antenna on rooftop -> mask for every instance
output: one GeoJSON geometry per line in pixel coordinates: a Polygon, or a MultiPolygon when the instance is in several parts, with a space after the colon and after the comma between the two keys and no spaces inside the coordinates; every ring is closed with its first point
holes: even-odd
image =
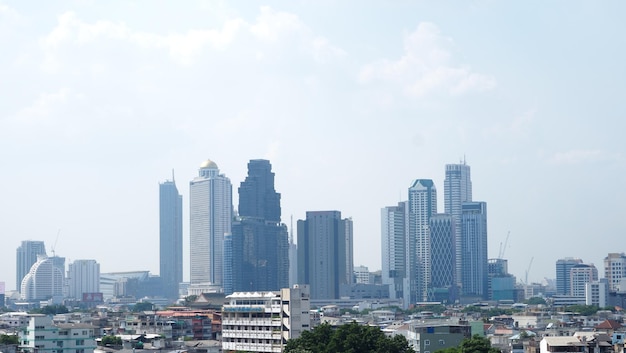
{"type": "Polygon", "coordinates": [[[172,169],[172,182],[175,182],[175,178],[174,169],[172,169]]]}

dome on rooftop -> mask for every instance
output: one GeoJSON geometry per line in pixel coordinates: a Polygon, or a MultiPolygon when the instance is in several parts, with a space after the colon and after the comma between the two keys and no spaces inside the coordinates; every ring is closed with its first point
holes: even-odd
{"type": "Polygon", "coordinates": [[[200,166],[201,169],[218,169],[218,167],[216,163],[212,161],[207,159],[207,160],[203,162],[200,166]]]}

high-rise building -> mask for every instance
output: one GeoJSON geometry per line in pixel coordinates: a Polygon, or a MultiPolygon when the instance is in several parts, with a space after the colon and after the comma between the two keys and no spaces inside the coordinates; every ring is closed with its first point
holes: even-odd
{"type": "Polygon", "coordinates": [[[59,267],[60,259],[64,262],[64,258],[47,257],[46,255],[38,255],[37,261],[32,265],[30,270],[24,277],[21,284],[20,291],[21,299],[29,301],[49,299],[50,298],[59,298],[63,296],[63,290],[65,285],[64,274],[64,269],[59,267]]]}
{"type": "Polygon", "coordinates": [[[428,296],[430,301],[436,301],[454,303],[458,296],[455,275],[456,275],[455,230],[455,224],[452,216],[447,214],[433,214],[430,219],[431,268],[431,280],[429,286],[428,296]]]}
{"type": "Polygon", "coordinates": [[[219,172],[218,166],[214,162],[207,160],[200,165],[199,175],[190,182],[190,281],[192,285],[214,285],[221,286],[223,281],[223,258],[224,236],[231,232],[231,226],[233,210],[232,205],[232,188],[230,180],[219,172]]]}
{"type": "Polygon", "coordinates": [[[604,267],[605,277],[608,281],[609,291],[614,292],[620,290],[619,285],[623,278],[626,277],[626,255],[623,253],[609,253],[607,257],[605,257],[604,262],[604,267]]]}
{"type": "Polygon", "coordinates": [[[287,287],[289,282],[289,249],[288,234],[286,225],[281,223],[280,194],[275,191],[274,184],[274,174],[271,170],[271,163],[266,160],[251,160],[248,164],[248,175],[239,188],[239,216],[232,226],[232,234],[227,236],[227,242],[225,246],[225,274],[224,289],[225,293],[240,292],[271,291],[287,287]]]}
{"type": "Polygon", "coordinates": [[[577,264],[571,268],[570,273],[570,295],[574,297],[586,297],[585,292],[586,284],[598,280],[598,272],[596,268],[593,264],[577,264]]]}
{"type": "Polygon", "coordinates": [[[570,288],[571,290],[570,282],[571,284],[570,273],[571,269],[575,266],[583,263],[581,259],[569,257],[567,258],[557,260],[556,265],[556,295],[571,295],[570,288]]]}
{"type": "Polygon", "coordinates": [[[43,241],[32,241],[22,241],[20,246],[16,249],[16,290],[20,291],[22,280],[29,272],[33,264],[36,263],[39,255],[46,255],[45,246],[43,241]]]}
{"type": "Polygon", "coordinates": [[[298,248],[298,284],[309,284],[311,289],[311,299],[338,299],[340,295],[340,285],[350,285],[352,272],[353,266],[347,265],[347,259],[352,257],[352,244],[348,244],[353,234],[345,234],[352,231],[352,226],[345,223],[352,223],[351,219],[342,219],[340,211],[308,211],[305,220],[298,220],[297,226],[298,248]]]}
{"type": "Polygon", "coordinates": [[[90,293],[100,293],[100,265],[94,260],[76,260],[68,265],[68,282],[69,292],[68,296],[77,300],[82,300],[83,294],[90,293]]]}
{"type": "Polygon", "coordinates": [[[472,202],[472,188],[470,166],[464,162],[457,164],[447,164],[445,168],[444,193],[444,212],[452,216],[455,223],[456,272],[455,276],[459,286],[462,276],[462,263],[461,259],[462,247],[462,229],[461,225],[462,207],[463,202],[472,202]]]}
{"type": "Polygon", "coordinates": [[[175,299],[179,297],[178,286],[183,280],[183,254],[182,245],[183,241],[182,228],[182,197],[179,193],[175,183],[173,175],[171,180],[159,184],[159,198],[160,264],[160,277],[163,288],[163,295],[168,298],[175,299]]]}
{"type": "Polygon", "coordinates": [[[402,299],[404,308],[408,308],[410,300],[408,261],[408,233],[407,229],[408,221],[408,206],[406,200],[395,206],[385,207],[381,209],[381,239],[382,243],[381,247],[382,255],[382,283],[389,286],[389,295],[391,299],[402,299]]]}
{"type": "Polygon", "coordinates": [[[408,232],[409,236],[408,249],[409,272],[410,286],[410,303],[428,300],[428,287],[430,283],[431,269],[430,218],[437,213],[437,202],[436,189],[433,181],[429,179],[418,179],[413,182],[408,191],[408,232]]]}
{"type": "Polygon", "coordinates": [[[485,202],[464,202],[462,205],[462,216],[461,220],[462,232],[462,237],[461,246],[462,250],[460,260],[462,264],[462,276],[461,280],[462,290],[462,295],[468,297],[474,297],[478,299],[487,299],[488,295],[488,285],[487,220],[487,206],[485,202]]]}

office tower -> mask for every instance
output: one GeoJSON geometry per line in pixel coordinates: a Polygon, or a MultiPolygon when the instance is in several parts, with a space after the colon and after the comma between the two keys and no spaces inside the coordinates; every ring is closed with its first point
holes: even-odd
{"type": "Polygon", "coordinates": [[[607,257],[605,257],[604,261],[604,265],[605,277],[608,281],[609,291],[615,292],[620,290],[619,286],[621,281],[626,275],[626,255],[623,253],[609,253],[607,257]]]}
{"type": "Polygon", "coordinates": [[[20,291],[21,299],[30,301],[37,300],[41,300],[63,296],[64,279],[63,270],[59,267],[54,258],[50,258],[45,255],[38,255],[37,261],[32,265],[30,270],[24,277],[21,284],[20,291]]]}
{"type": "Polygon", "coordinates": [[[604,308],[608,306],[609,300],[609,284],[606,278],[598,280],[585,284],[585,305],[594,306],[600,308],[604,308]]]}
{"type": "Polygon", "coordinates": [[[351,226],[346,225],[346,222],[352,223],[351,219],[341,219],[340,211],[310,211],[305,214],[307,219],[297,221],[298,253],[298,283],[311,285],[311,299],[339,299],[340,285],[349,285],[350,281],[346,280],[352,275],[346,271],[350,270],[346,264],[347,258],[351,257],[350,253],[353,244],[348,244],[348,239],[352,239],[352,234],[345,233],[352,230],[351,226]]]}
{"type": "Polygon", "coordinates": [[[381,209],[381,219],[382,283],[389,286],[389,295],[391,299],[403,299],[403,309],[407,309],[410,302],[409,292],[410,293],[409,273],[408,269],[410,257],[408,253],[408,233],[407,229],[408,223],[408,206],[406,200],[395,206],[385,207],[381,209]]]}
{"type": "MultiPolygon", "coordinates": [[[[516,300],[516,277],[508,273],[508,261],[505,259],[497,258],[495,259],[488,259],[488,275],[489,279],[488,290],[488,299],[496,301],[501,300],[516,300]]],[[[528,297],[535,296],[532,295],[528,297]]]]}
{"type": "Polygon", "coordinates": [[[570,295],[570,284],[571,282],[570,277],[570,273],[571,269],[575,266],[583,263],[581,259],[569,257],[567,258],[557,260],[556,265],[556,295],[570,295]]]}
{"type": "Polygon", "coordinates": [[[289,287],[293,287],[297,282],[298,279],[297,274],[298,273],[297,268],[297,246],[294,241],[293,232],[294,234],[293,220],[290,225],[289,242],[289,248],[288,252],[289,262],[289,287]]]}
{"type": "Polygon", "coordinates": [[[462,277],[462,261],[460,261],[462,249],[461,245],[462,239],[462,229],[461,225],[462,207],[463,202],[472,202],[472,188],[470,166],[463,161],[459,164],[449,164],[445,166],[444,195],[444,213],[452,215],[455,222],[455,239],[456,263],[456,272],[455,276],[460,286],[462,277]]]}
{"type": "Polygon", "coordinates": [[[462,276],[461,280],[462,290],[462,295],[468,297],[474,297],[478,299],[487,299],[488,295],[488,269],[487,238],[487,206],[485,202],[464,202],[462,205],[462,219],[461,217],[462,235],[461,248],[462,276]]]}
{"type": "Polygon", "coordinates": [[[68,281],[69,291],[68,296],[80,301],[83,300],[83,294],[100,293],[100,265],[94,260],[76,260],[68,265],[68,281]]]}
{"type": "Polygon", "coordinates": [[[239,188],[239,216],[232,226],[232,234],[226,237],[228,241],[225,245],[225,277],[224,290],[226,294],[237,292],[272,291],[287,287],[289,283],[289,249],[288,234],[286,225],[281,223],[280,194],[275,191],[274,184],[274,174],[271,170],[271,163],[266,160],[251,160],[248,164],[248,175],[239,188]]]}
{"type": "Polygon", "coordinates": [[[596,268],[593,264],[577,264],[572,267],[570,271],[570,295],[576,297],[585,297],[585,290],[586,284],[598,280],[598,272],[596,268]]]}
{"type": "Polygon", "coordinates": [[[219,172],[218,166],[214,162],[207,160],[200,165],[199,175],[190,182],[190,281],[192,285],[198,284],[221,286],[223,274],[223,258],[224,236],[231,232],[232,212],[232,187],[229,179],[219,172]]]}
{"type": "Polygon", "coordinates": [[[20,291],[22,280],[29,272],[33,264],[37,263],[38,255],[46,255],[45,246],[43,241],[22,241],[20,246],[16,249],[16,290],[20,291]]]}
{"type": "Polygon", "coordinates": [[[431,268],[431,280],[429,286],[428,299],[431,301],[454,303],[458,296],[455,276],[456,272],[455,249],[455,224],[452,216],[447,214],[433,214],[430,219],[431,268]]]}
{"type": "Polygon", "coordinates": [[[408,257],[409,263],[410,292],[410,303],[428,300],[427,295],[431,272],[430,219],[433,215],[437,213],[437,206],[436,189],[432,180],[428,179],[417,179],[412,184],[408,191],[408,211],[409,253],[408,257]]]}
{"type": "Polygon", "coordinates": [[[182,245],[183,241],[182,228],[182,197],[179,193],[175,183],[173,174],[172,179],[159,184],[159,212],[160,268],[160,277],[163,289],[163,296],[172,299],[177,299],[179,296],[178,286],[183,280],[183,252],[182,245]]]}

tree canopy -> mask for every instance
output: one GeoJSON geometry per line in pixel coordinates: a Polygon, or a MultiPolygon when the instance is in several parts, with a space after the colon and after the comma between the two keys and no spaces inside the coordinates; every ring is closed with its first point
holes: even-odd
{"type": "Polygon", "coordinates": [[[470,338],[464,339],[458,347],[449,348],[437,351],[435,353],[500,353],[500,350],[491,346],[491,342],[486,338],[479,335],[475,335],[470,338]]]}
{"type": "Polygon", "coordinates": [[[378,327],[366,326],[354,322],[340,326],[336,330],[327,324],[323,324],[314,328],[313,330],[303,332],[299,338],[288,340],[285,352],[294,353],[362,353],[377,352],[400,353],[414,353],[413,349],[409,347],[408,343],[404,336],[398,335],[391,337],[386,336],[378,327]]]}
{"type": "Polygon", "coordinates": [[[66,306],[62,305],[50,305],[37,309],[30,310],[29,313],[34,314],[42,314],[49,315],[64,314],[69,312],[68,308],[66,306]]]}
{"type": "Polygon", "coordinates": [[[3,334],[1,335],[0,336],[0,344],[3,345],[18,345],[19,343],[19,337],[16,335],[9,335],[3,334]]]}

